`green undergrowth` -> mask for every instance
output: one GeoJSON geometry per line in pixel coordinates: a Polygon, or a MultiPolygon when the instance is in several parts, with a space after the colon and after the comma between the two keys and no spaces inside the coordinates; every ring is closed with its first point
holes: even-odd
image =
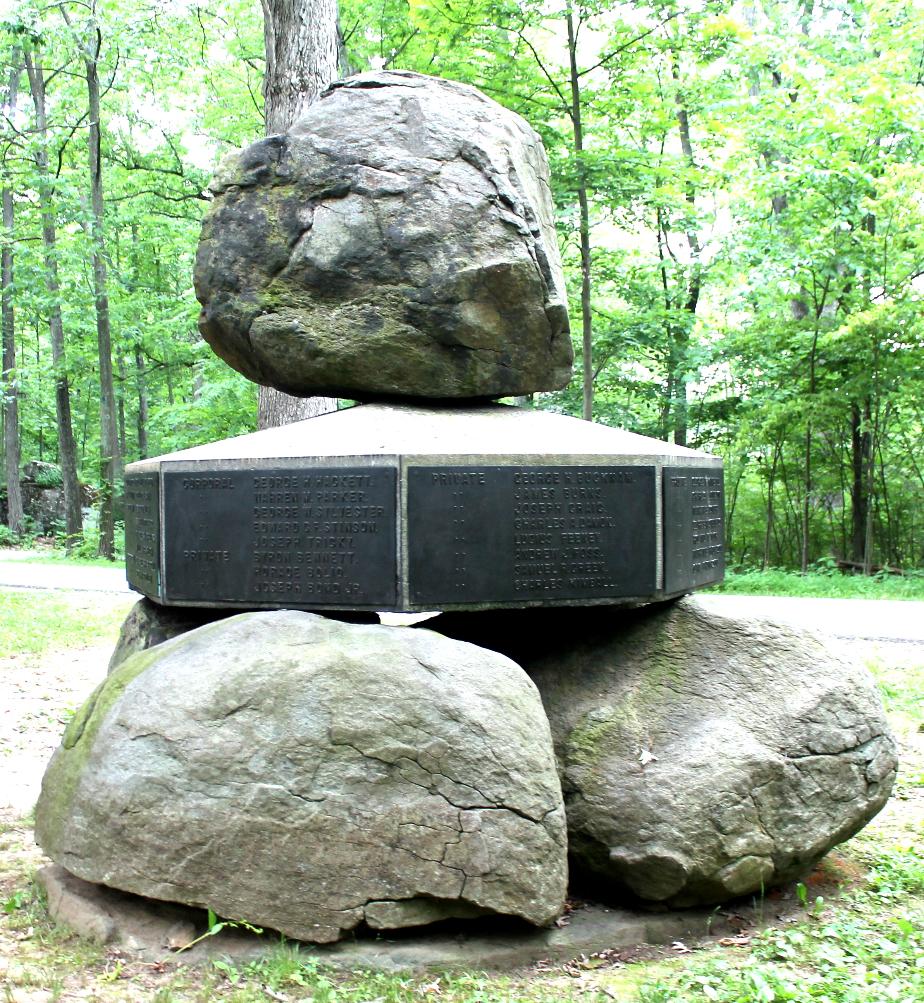
{"type": "Polygon", "coordinates": [[[684,1003],[691,1000],[707,1000],[722,1003],[776,1003],[780,1001],[831,1003],[905,1003],[924,1000],[924,967],[921,963],[924,946],[924,906],[920,901],[907,905],[899,915],[879,914],[875,896],[859,895],[828,916],[790,928],[773,930],[756,937],[747,955],[712,954],[666,972],[661,979],[641,984],[636,998],[642,1003],[684,1003]]]}
{"type": "Polygon", "coordinates": [[[27,538],[18,545],[8,545],[7,559],[11,559],[18,563],[81,567],[104,567],[109,568],[122,566],[123,560],[121,553],[117,554],[116,561],[97,556],[97,541],[89,538],[81,540],[69,553],[65,548],[63,541],[53,540],[50,544],[47,537],[38,542],[27,538]]]}
{"type": "Polygon", "coordinates": [[[924,573],[915,571],[902,575],[879,574],[871,576],[842,573],[835,569],[827,568],[804,573],[780,569],[729,570],[723,583],[713,587],[708,591],[742,595],[763,595],[822,598],[885,599],[924,600],[924,573]]]}
{"type": "Polygon", "coordinates": [[[99,601],[78,593],[56,592],[31,589],[25,590],[0,589],[0,658],[24,654],[39,655],[49,650],[83,646],[108,637],[115,637],[130,602],[99,601]]]}
{"type": "Polygon", "coordinates": [[[891,725],[898,733],[924,731],[924,646],[920,646],[920,661],[914,660],[898,666],[889,662],[887,656],[876,654],[865,661],[876,681],[891,725]]]}
{"type": "Polygon", "coordinates": [[[61,566],[113,568],[122,566],[123,562],[122,558],[118,557],[114,560],[89,555],[83,556],[68,553],[63,549],[49,548],[30,552],[27,556],[20,558],[20,563],[61,566]]]}

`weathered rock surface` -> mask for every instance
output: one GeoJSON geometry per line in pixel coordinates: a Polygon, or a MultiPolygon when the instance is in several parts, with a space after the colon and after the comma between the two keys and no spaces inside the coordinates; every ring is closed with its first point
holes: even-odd
{"type": "MultiPolygon", "coordinates": [[[[42,461],[31,461],[24,464],[21,473],[21,491],[24,513],[32,520],[32,527],[35,532],[53,534],[61,532],[65,521],[65,511],[61,469],[58,464],[42,461]]],[[[87,485],[79,484],[81,507],[89,506],[94,500],[94,492],[87,485]]],[[[0,489],[0,522],[8,523],[7,497],[5,489],[0,489]]]]}
{"type": "Polygon", "coordinates": [[[565,822],[547,722],[534,686],[518,666],[501,656],[423,630],[346,624],[307,613],[281,611],[240,615],[200,628],[127,658],[107,679],[72,721],[46,773],[36,815],[36,838],[52,859],[83,879],[154,898],[201,906],[306,940],[329,942],[364,921],[373,926],[412,924],[480,910],[522,917],[538,925],[553,920],[563,905],[566,882],[565,822]]]}
{"type": "Polygon", "coordinates": [[[166,607],[143,597],[132,607],[122,624],[117,642],[107,669],[110,673],[130,656],[211,622],[232,615],[235,611],[205,608],[179,607],[166,607]]]}
{"type": "Polygon", "coordinates": [[[513,650],[539,688],[551,723],[562,775],[573,866],[601,888],[608,884],[646,899],[678,906],[715,903],[794,878],[869,821],[887,801],[897,768],[896,751],[871,677],[811,633],[762,621],[722,617],[689,598],[632,611],[579,611],[571,629],[562,621],[568,611],[560,610],[545,630],[533,614],[493,613],[489,622],[465,613],[433,618],[427,626],[507,652],[513,650]]]}
{"type": "MultiPolygon", "coordinates": [[[[110,659],[107,671],[111,672],[130,656],[209,623],[239,614],[243,611],[226,608],[165,606],[144,597],[132,607],[122,624],[116,646],[110,659]]],[[[356,611],[332,611],[329,615],[335,619],[349,622],[378,623],[378,615],[356,611]]]]}
{"type": "Polygon", "coordinates": [[[377,395],[464,398],[497,397],[563,387],[570,379],[572,356],[562,271],[553,222],[547,161],[538,135],[521,118],[467,86],[407,72],[371,72],[334,84],[285,135],[267,138],[225,161],[212,184],[215,200],[204,221],[195,274],[202,335],[221,358],[249,378],[296,395],[329,394],[363,399],[377,395]]]}

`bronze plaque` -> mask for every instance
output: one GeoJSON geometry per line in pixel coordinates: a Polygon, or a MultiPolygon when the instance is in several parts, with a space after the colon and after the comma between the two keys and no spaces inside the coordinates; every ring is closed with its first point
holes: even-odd
{"type": "Polygon", "coordinates": [[[407,472],[407,518],[409,599],[415,605],[471,603],[555,601],[648,595],[656,590],[655,473],[654,466],[472,466],[411,466],[407,472]]]}
{"type": "Polygon", "coordinates": [[[155,598],[160,595],[160,558],[159,477],[157,473],[126,474],[124,481],[125,547],[126,576],[130,586],[141,593],[155,598]]]}
{"type": "Polygon", "coordinates": [[[276,467],[272,469],[211,469],[175,471],[164,465],[165,564],[164,601],[212,604],[267,605],[278,607],[321,607],[392,606],[397,600],[396,532],[396,470],[392,467],[276,467]]]}
{"type": "Polygon", "coordinates": [[[722,469],[713,467],[664,467],[663,474],[664,513],[664,590],[669,593],[680,592],[722,580],[724,576],[724,495],[722,469]]]}

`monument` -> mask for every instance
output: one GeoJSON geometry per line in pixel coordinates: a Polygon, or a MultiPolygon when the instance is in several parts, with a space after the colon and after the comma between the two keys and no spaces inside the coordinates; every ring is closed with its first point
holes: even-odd
{"type": "Polygon", "coordinates": [[[412,73],[366,73],[333,86],[284,137],[271,137],[224,161],[213,184],[216,199],[205,220],[195,274],[202,334],[219,355],[244,374],[293,394],[329,394],[377,402],[310,421],[132,464],[126,470],[127,569],[131,585],[161,604],[404,611],[652,601],[722,580],[724,547],[721,460],[706,454],[562,416],[492,404],[489,399],[562,387],[570,378],[572,354],[546,158],[539,138],[521,119],[468,87],[412,73]]]}
{"type": "Polygon", "coordinates": [[[325,416],[134,463],[125,471],[126,568],[144,613],[129,617],[111,674],[73,719],[47,771],[35,817],[38,842],[55,861],[87,882],[201,907],[320,943],[364,926],[377,931],[492,913],[547,925],[565,908],[568,862],[605,896],[686,906],[723,901],[792,878],[862,826],[885,802],[895,775],[895,748],[871,683],[801,634],[714,616],[681,595],[723,578],[722,460],[704,453],[560,415],[504,405],[498,398],[562,387],[570,375],[571,347],[545,158],[539,138],[521,119],[468,87],[413,74],[379,72],[336,83],[286,135],[265,139],[226,161],[218,172],[195,271],[202,335],[224,360],[251,378],[297,394],[331,394],[363,402],[325,416]],[[339,622],[336,616],[443,610],[422,628],[339,622]],[[150,629],[159,609],[184,611],[150,629]]]}

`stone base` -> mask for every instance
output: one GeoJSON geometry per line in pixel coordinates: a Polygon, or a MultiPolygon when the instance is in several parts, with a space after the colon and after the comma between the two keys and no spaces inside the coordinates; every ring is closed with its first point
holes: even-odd
{"type": "MultiPolygon", "coordinates": [[[[771,912],[765,902],[759,910],[742,903],[733,911],[703,910],[651,912],[585,905],[572,912],[563,926],[537,930],[517,922],[495,918],[449,923],[386,936],[369,933],[330,946],[300,945],[302,955],[339,970],[417,971],[453,969],[506,970],[544,960],[561,962],[583,955],[642,945],[668,945],[677,942],[732,935],[767,921],[771,912]]],[[[48,865],[38,871],[38,880],[47,891],[50,916],[83,937],[117,946],[144,961],[157,962],[174,958],[193,965],[226,956],[239,963],[255,960],[279,950],[279,936],[269,931],[260,936],[237,930],[226,930],[177,955],[179,949],[205,931],[202,911],[134,896],[78,879],[59,865],[48,865]]],[[[787,908],[795,911],[799,903],[790,895],[787,908]]]]}
{"type": "Polygon", "coordinates": [[[126,469],[126,566],[131,586],[167,606],[360,610],[405,612],[636,603],[671,598],[723,578],[722,460],[701,452],[557,414],[499,405],[452,407],[370,404],[132,464],[126,469]]]}

